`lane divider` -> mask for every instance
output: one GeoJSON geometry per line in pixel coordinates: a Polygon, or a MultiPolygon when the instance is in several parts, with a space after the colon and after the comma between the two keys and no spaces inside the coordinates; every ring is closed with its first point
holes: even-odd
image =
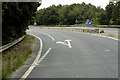
{"type": "Polygon", "coordinates": [[[50,52],[52,48],[49,48],[43,56],[39,59],[38,64],[40,64],[49,53],[50,52]]]}
{"type": "MultiPolygon", "coordinates": [[[[54,37],[53,37],[50,35],[46,33],[40,32],[39,33],[46,35],[52,39],[54,41],[55,41],[54,37]]],[[[33,32],[35,32],[34,30],[33,32]]],[[[37,32],[38,32],[38,31],[37,30],[37,32]]]]}
{"type": "Polygon", "coordinates": [[[54,41],[56,40],[50,35],[46,33],[41,32],[43,33],[41,34],[44,34],[48,36],[54,41]]]}

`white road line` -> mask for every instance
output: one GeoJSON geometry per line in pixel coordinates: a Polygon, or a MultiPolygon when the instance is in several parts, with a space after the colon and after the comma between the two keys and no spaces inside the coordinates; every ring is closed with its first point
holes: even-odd
{"type": "Polygon", "coordinates": [[[69,45],[64,42],[57,41],[56,43],[59,43],[67,46],[69,45]]]}
{"type": "Polygon", "coordinates": [[[68,46],[70,48],[72,48],[70,41],[73,41],[71,40],[64,40],[64,42],[59,41],[55,42],[58,43],[68,46]]]}
{"type": "Polygon", "coordinates": [[[118,42],[118,39],[116,38],[110,37],[106,37],[110,39],[117,40],[118,42]]]}
{"type": "Polygon", "coordinates": [[[119,41],[119,39],[112,37],[105,36],[96,34],[90,34],[93,35],[103,37],[110,39],[119,41]]]}
{"type": "Polygon", "coordinates": [[[107,52],[111,50],[105,50],[107,52]]]}
{"type": "Polygon", "coordinates": [[[50,35],[46,33],[41,33],[44,34],[48,36],[54,41],[56,40],[50,35]]]}
{"type": "Polygon", "coordinates": [[[84,34],[88,34],[96,36],[102,37],[114,40],[119,41],[120,41],[120,39],[119,39],[112,37],[100,35],[96,34],[86,33],[81,33],[84,34]]]}
{"type": "Polygon", "coordinates": [[[38,65],[38,61],[41,55],[42,50],[43,46],[43,44],[42,39],[35,35],[31,34],[30,35],[34,36],[39,39],[40,43],[40,48],[38,53],[37,56],[32,64],[29,68],[21,78],[20,80],[24,80],[26,77],[27,79],[27,77],[31,72],[34,68],[35,67],[38,65]]]}
{"type": "Polygon", "coordinates": [[[52,48],[49,48],[43,56],[39,59],[38,64],[40,64],[49,53],[50,52],[52,48]]]}

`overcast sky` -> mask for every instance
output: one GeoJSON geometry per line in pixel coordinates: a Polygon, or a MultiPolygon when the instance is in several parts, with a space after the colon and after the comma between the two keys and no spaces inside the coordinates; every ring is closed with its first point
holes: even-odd
{"type": "Polygon", "coordinates": [[[55,5],[59,5],[60,4],[64,5],[69,4],[67,5],[75,3],[80,3],[85,2],[86,4],[90,3],[96,6],[102,6],[100,7],[105,8],[106,5],[109,4],[109,0],[42,0],[42,4],[41,5],[38,9],[42,9],[50,6],[54,4],[55,5]]]}

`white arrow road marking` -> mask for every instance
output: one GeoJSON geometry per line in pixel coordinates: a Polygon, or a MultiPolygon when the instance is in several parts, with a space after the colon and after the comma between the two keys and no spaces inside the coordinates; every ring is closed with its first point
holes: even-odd
{"type": "Polygon", "coordinates": [[[55,42],[58,43],[68,46],[70,48],[72,48],[70,41],[73,41],[71,40],[64,40],[64,42],[59,41],[55,42]]]}
{"type": "Polygon", "coordinates": [[[69,48],[72,48],[70,41],[73,41],[71,40],[65,40],[66,43],[67,41],[69,48]]]}

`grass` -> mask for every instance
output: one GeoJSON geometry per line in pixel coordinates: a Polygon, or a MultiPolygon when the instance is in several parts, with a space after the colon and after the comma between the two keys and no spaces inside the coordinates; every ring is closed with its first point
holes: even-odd
{"type": "Polygon", "coordinates": [[[118,35],[118,39],[120,39],[120,35],[118,35]]]}
{"type": "Polygon", "coordinates": [[[108,34],[108,36],[112,37],[116,37],[116,36],[112,34],[108,34]]]}
{"type": "Polygon", "coordinates": [[[3,53],[2,60],[2,80],[6,80],[9,76],[10,78],[10,74],[15,71],[22,66],[32,52],[31,46],[33,41],[34,41],[34,37],[30,36],[31,35],[26,35],[24,39],[19,43],[7,51],[3,52],[2,55],[3,53]]]}

